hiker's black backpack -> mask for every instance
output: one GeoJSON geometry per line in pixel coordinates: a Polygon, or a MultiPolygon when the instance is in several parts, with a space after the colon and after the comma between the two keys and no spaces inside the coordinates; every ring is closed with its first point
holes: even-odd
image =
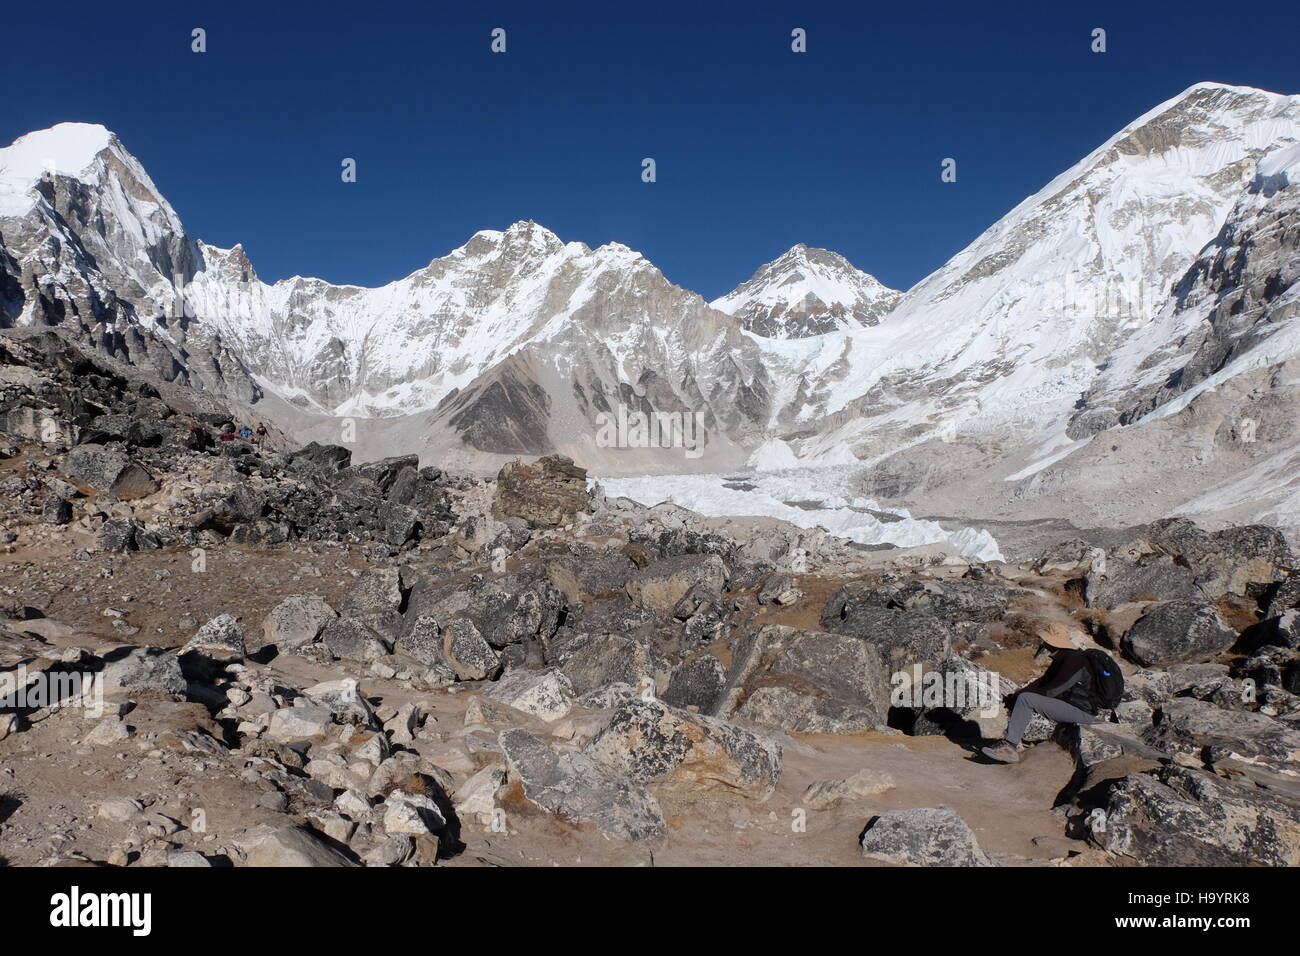
{"type": "Polygon", "coordinates": [[[1114,709],[1121,701],[1124,689],[1124,679],[1119,667],[1112,657],[1102,650],[1093,648],[1084,651],[1086,661],[1091,677],[1090,698],[1097,712],[1114,709]]]}

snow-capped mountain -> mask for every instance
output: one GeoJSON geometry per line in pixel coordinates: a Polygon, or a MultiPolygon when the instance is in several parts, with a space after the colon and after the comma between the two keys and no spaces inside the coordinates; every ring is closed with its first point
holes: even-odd
{"type": "Polygon", "coordinates": [[[777,395],[776,407],[788,430],[815,429],[818,433],[800,439],[798,450],[804,457],[851,447],[861,459],[875,459],[913,443],[952,432],[991,436],[1030,435],[1047,439],[1064,431],[1079,402],[1117,351],[1149,325],[1203,247],[1214,238],[1256,176],[1259,161],[1274,149],[1300,141],[1300,98],[1214,84],[1199,84],[1136,120],[1006,215],[947,264],[907,292],[879,326],[820,339],[805,354],[793,355],[787,343],[779,352],[789,371],[778,379],[798,383],[800,409],[794,413],[788,393],[777,395]]]}
{"type": "Polygon", "coordinates": [[[300,277],[264,284],[242,248],[220,249],[189,238],[175,213],[115,136],[100,126],[66,124],[27,136],[0,153],[4,324],[58,324],[83,341],[172,379],[177,378],[240,401],[280,398],[306,422],[368,417],[412,418],[402,436],[442,450],[459,441],[473,452],[500,455],[565,451],[589,461],[622,459],[628,468],[732,466],[758,441],[770,411],[763,355],[733,318],[710,308],[699,295],[673,285],[643,256],[615,242],[595,249],[562,240],[532,221],[476,234],[463,246],[403,279],[373,290],[300,277]],[[682,436],[656,434],[648,448],[625,435],[601,442],[600,426],[636,415],[677,417],[699,432],[708,453],[686,455],[682,436]]]}
{"type": "Polygon", "coordinates": [[[179,381],[245,401],[256,401],[262,394],[239,357],[226,348],[214,326],[188,321],[177,305],[176,289],[199,268],[199,250],[141,165],[111,132],[97,125],[71,123],[23,136],[0,155],[0,325],[48,324],[60,326],[83,342],[154,373],[167,381],[179,381]]]}
{"type": "Polygon", "coordinates": [[[713,301],[712,306],[741,320],[745,329],[759,335],[782,339],[797,338],[876,325],[895,306],[902,293],[885,286],[872,276],[857,269],[838,253],[798,244],[777,259],[763,266],[749,279],[727,295],[713,301]]]}
{"type": "MultiPolygon", "coordinates": [[[[1300,97],[1200,83],[1134,121],[1018,206],[928,278],[904,294],[889,290],[833,253],[797,246],[712,305],[671,283],[645,258],[617,242],[593,249],[528,222],[476,234],[464,245],[404,278],[372,290],[299,277],[265,284],[242,248],[218,249],[191,238],[136,159],[103,127],[69,124],[29,135],[0,153],[0,324],[49,324],[160,375],[249,403],[310,438],[331,439],[343,418],[367,418],[362,458],[418,446],[433,458],[488,465],[494,457],[562,451],[601,473],[641,474],[833,464],[862,471],[865,500],[905,500],[922,488],[958,492],[1008,516],[1090,494],[1115,507],[1124,468],[1162,444],[1170,461],[1184,462],[1188,422],[1216,434],[1261,393],[1259,440],[1232,459],[1197,445],[1197,465],[1179,465],[1228,502],[1239,470],[1260,468],[1265,483],[1294,471],[1275,432],[1284,427],[1297,358],[1295,145],[1300,142],[1300,97]],[[638,414],[700,424],[706,450],[609,436],[607,425],[638,414]]],[[[1171,511],[1196,497],[1186,487],[1158,505],[1171,511]]]]}

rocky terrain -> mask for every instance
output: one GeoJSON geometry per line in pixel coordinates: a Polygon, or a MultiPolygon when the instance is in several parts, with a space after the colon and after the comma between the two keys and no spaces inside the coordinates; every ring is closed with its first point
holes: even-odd
{"type": "Polygon", "coordinates": [[[734,863],[975,866],[1296,865],[1300,859],[1300,571],[1284,534],[1261,524],[1207,530],[1179,517],[1108,531],[1106,538],[1061,535],[1023,562],[970,562],[946,547],[871,548],[772,519],[719,519],[609,496],[567,457],[522,458],[489,477],[457,476],[412,455],[362,462],[345,443],[299,445],[276,430],[260,444],[219,438],[217,431],[241,413],[179,383],[159,382],[68,335],[40,328],[0,334],[0,686],[0,858],[13,865],[203,866],[514,865],[734,863]],[[1126,672],[1126,697],[1105,721],[1080,730],[1035,722],[1022,763],[993,766],[977,750],[1006,726],[1005,696],[1043,669],[1033,652],[1047,633],[1111,652],[1126,672]],[[996,690],[987,702],[938,693],[899,697],[899,674],[996,690]]]}

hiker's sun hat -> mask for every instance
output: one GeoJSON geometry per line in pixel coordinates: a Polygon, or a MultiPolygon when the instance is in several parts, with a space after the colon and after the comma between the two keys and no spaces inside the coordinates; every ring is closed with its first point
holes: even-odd
{"type": "Polygon", "coordinates": [[[1052,647],[1063,649],[1076,649],[1076,644],[1071,637],[1070,630],[1060,623],[1052,622],[1039,629],[1038,634],[1040,640],[1045,644],[1052,647]]]}

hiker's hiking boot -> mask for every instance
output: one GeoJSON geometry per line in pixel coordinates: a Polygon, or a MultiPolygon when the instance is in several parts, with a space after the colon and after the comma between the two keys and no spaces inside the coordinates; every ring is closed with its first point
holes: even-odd
{"type": "Polygon", "coordinates": [[[980,750],[985,756],[994,761],[1005,764],[1017,763],[1020,759],[1019,748],[1005,740],[996,744],[984,747],[980,750]]]}

